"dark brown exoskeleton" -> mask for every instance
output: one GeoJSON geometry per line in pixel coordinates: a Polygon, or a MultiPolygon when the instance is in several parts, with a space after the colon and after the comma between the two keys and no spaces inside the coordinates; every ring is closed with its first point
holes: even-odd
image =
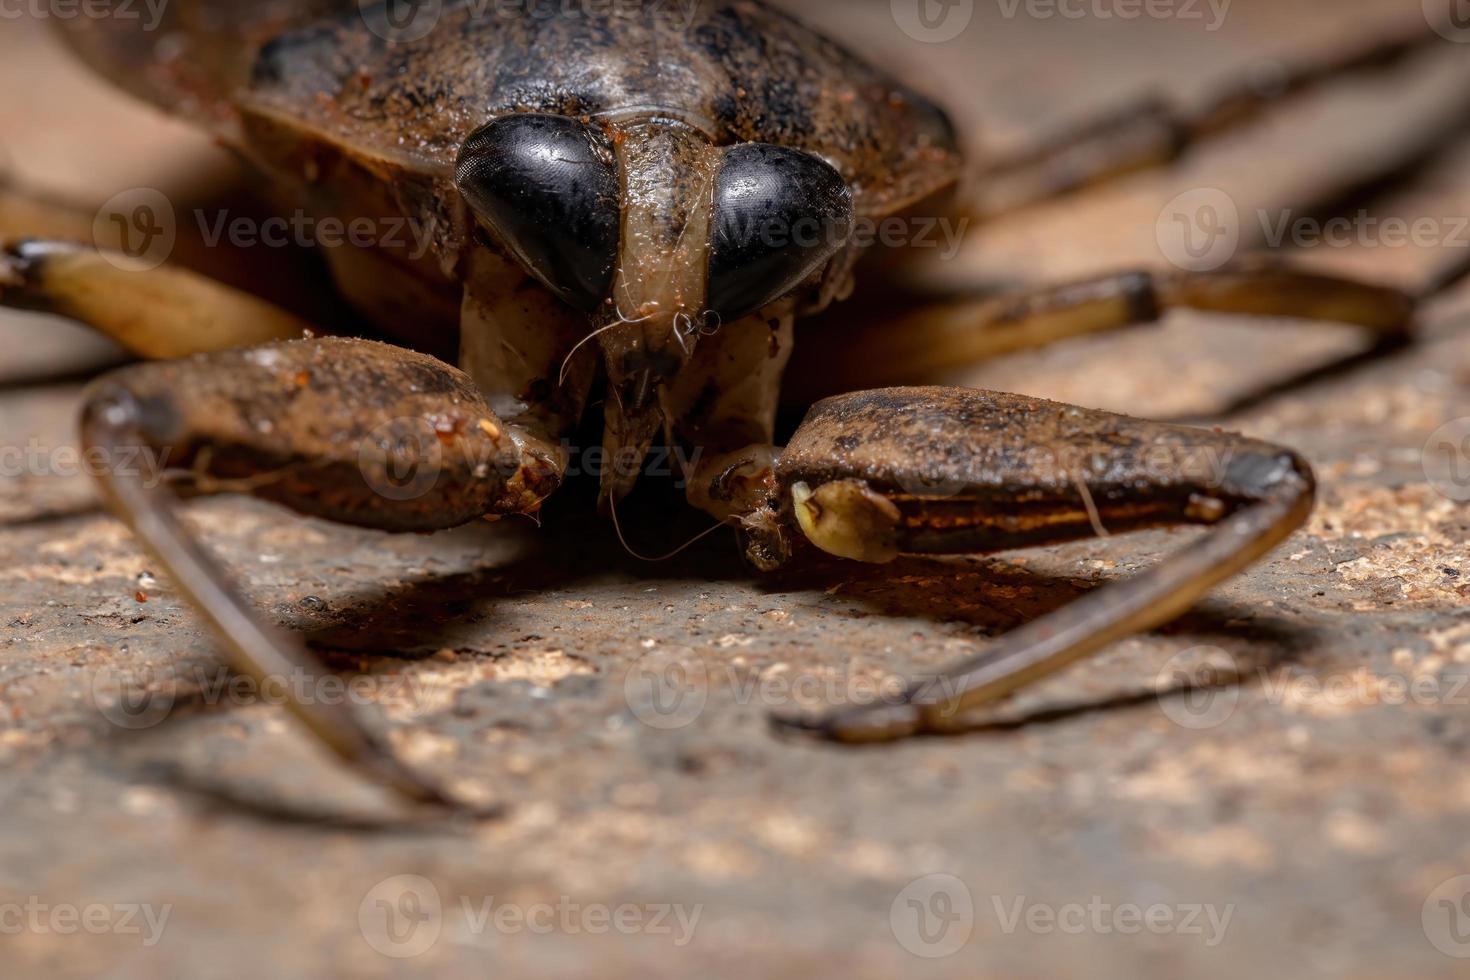
{"type": "MultiPolygon", "coordinates": [[[[315,216],[409,221],[434,232],[427,252],[389,245],[327,251],[339,291],[398,346],[354,338],[300,339],[306,324],[259,301],[174,267],[121,271],[103,248],[27,238],[36,228],[1,227],[0,302],[72,315],[152,361],[107,376],[90,390],[81,429],[89,447],[162,446],[205,487],[242,488],[310,515],[394,532],[446,529],[483,516],[534,513],[565,475],[564,442],[601,383],[609,458],[638,460],[659,437],[701,448],[687,494],[692,505],[744,530],[751,562],[770,570],[811,545],[843,558],[882,563],[902,554],[982,553],[1166,525],[1207,524],[1209,532],[1161,564],[1021,628],[892,703],[782,723],[841,741],[878,740],[953,727],[961,713],[999,698],[1128,634],[1162,624],[1282,542],[1311,512],[1313,474],[1292,451],[1232,435],[1136,420],[1008,394],[949,387],[861,391],[817,403],[784,449],[775,445],[776,401],[797,318],[843,299],[853,288],[856,224],[931,206],[959,184],[965,164],[949,119],[937,106],[800,23],[756,0],[596,5],[570,12],[494,4],[218,3],[170,4],[168,30],[145,36],[128,20],[64,21],[71,42],[90,63],[145,97],[202,121],[315,216]],[[428,426],[438,479],[412,493],[392,493],[393,446],[428,426]],[[428,355],[458,344],[457,365],[428,355]]],[[[1336,320],[1394,339],[1408,336],[1416,299],[1388,288],[1252,265],[1211,274],[1123,274],[998,303],[972,324],[976,334],[1003,333],[1012,347],[1150,321],[1176,307],[1336,320]]],[[[115,473],[101,481],[108,499],[222,637],[238,670],[262,678],[311,665],[305,649],[251,612],[176,519],[174,491],[115,473]]],[[[1136,112],[989,173],[1048,194],[1176,157],[1188,143],[1247,116],[1261,99],[1235,94],[1198,115],[1136,112]]],[[[337,706],[294,704],[296,715],[346,759],[418,799],[445,800],[436,781],[398,761],[371,727],[337,706]]],[[[1428,34],[1290,76],[1285,93],[1348,70],[1378,66],[1435,39],[1428,34]]],[[[605,471],[602,496],[609,511],[632,489],[638,465],[605,471]]]]}

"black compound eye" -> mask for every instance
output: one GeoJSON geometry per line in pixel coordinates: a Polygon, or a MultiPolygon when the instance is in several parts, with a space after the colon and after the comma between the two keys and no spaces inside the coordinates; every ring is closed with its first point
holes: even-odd
{"type": "Polygon", "coordinates": [[[568,304],[587,311],[595,310],[610,291],[617,258],[621,221],[620,182],[614,157],[602,134],[568,117],[535,114],[505,116],[473,132],[460,151],[455,182],[482,222],[515,253],[530,272],[568,304]]]}
{"type": "Polygon", "coordinates": [[[823,266],[844,246],[851,233],[853,205],[850,192],[839,172],[820,158],[799,150],[763,144],[742,144],[727,151],[716,185],[710,252],[708,305],[726,321],[750,314],[785,295],[823,266]]]}

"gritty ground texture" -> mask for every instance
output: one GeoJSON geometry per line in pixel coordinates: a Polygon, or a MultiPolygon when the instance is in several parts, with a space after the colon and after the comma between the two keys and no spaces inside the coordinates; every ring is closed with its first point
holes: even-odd
{"type": "MultiPolygon", "coordinates": [[[[1303,450],[1323,481],[1319,509],[1305,532],[1165,630],[1124,642],[1005,708],[1006,724],[968,735],[862,751],[777,741],[764,713],[868,694],[885,678],[925,670],[1163,555],[1189,536],[1159,533],[1018,555],[865,568],[833,561],[776,579],[752,580],[720,534],[675,561],[651,567],[626,557],[608,528],[572,505],[552,512],[543,528],[482,525],[431,537],[388,537],[314,522],[228,497],[192,505],[188,517],[262,609],[308,637],[360,699],[378,703],[403,754],[509,809],[501,820],[404,826],[390,802],[342,775],[264,697],[228,684],[208,635],[67,463],[78,385],[7,385],[0,393],[0,444],[39,448],[42,464],[9,465],[0,483],[0,970],[7,977],[462,976],[1463,977],[1469,956],[1470,644],[1466,431],[1432,441],[1440,426],[1470,415],[1470,322],[1463,292],[1429,310],[1423,342],[1404,352],[1254,399],[1261,388],[1355,351],[1357,339],[1332,328],[1178,315],[1164,325],[983,365],[956,380],[1160,418],[1195,416],[1303,450]],[[313,823],[243,810],[227,798],[240,795],[337,822],[313,823]]],[[[1441,58],[1301,104],[1160,174],[987,227],[937,278],[1012,286],[1132,264],[1166,265],[1155,233],[1164,202],[1195,188],[1222,189],[1246,217],[1246,245],[1261,245],[1257,215],[1431,216],[1457,250],[1360,243],[1305,249],[1305,261],[1412,286],[1466,243],[1470,150],[1462,107],[1469,48],[1446,44],[1441,58]],[[1344,192],[1422,142],[1436,151],[1366,195],[1344,192]]],[[[1201,20],[1042,17],[983,2],[959,39],[923,45],[896,28],[889,3],[833,4],[809,15],[905,70],[1001,147],[1122,102],[1152,85],[1188,101],[1253,64],[1373,38],[1418,19],[1417,3],[1237,1],[1218,31],[1201,20]]],[[[182,208],[230,177],[229,164],[203,141],[112,95],[63,61],[33,23],[0,23],[0,138],[18,176],[93,205],[130,186],[164,187],[182,208]]],[[[64,323],[12,316],[2,322],[6,378],[51,376],[109,356],[64,323]]],[[[701,524],[639,520],[629,536],[654,552],[701,524]]]]}

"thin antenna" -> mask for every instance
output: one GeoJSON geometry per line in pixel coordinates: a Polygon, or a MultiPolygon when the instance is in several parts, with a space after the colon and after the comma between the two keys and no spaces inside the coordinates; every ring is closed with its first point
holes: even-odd
{"type": "Polygon", "coordinates": [[[1081,496],[1089,519],[1096,535],[1100,538],[1109,538],[1111,534],[1103,524],[1099,510],[1089,488],[1084,480],[1076,474],[1072,474],[1074,483],[1081,496]]]}
{"type": "Polygon", "coordinates": [[[660,557],[648,557],[633,549],[626,539],[621,528],[616,509],[616,494],[608,496],[608,504],[615,530],[621,545],[628,554],[638,560],[649,563],[661,563],[672,559],[707,537],[724,527],[724,523],[718,523],[669,553],[660,557]]]}

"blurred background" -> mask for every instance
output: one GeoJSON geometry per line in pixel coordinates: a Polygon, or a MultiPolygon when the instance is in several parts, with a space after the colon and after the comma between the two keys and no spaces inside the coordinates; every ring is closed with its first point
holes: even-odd
{"type": "MultiPolygon", "coordinates": [[[[247,501],[205,501],[190,516],[255,597],[345,672],[411,677],[428,692],[390,710],[407,752],[460,773],[514,804],[506,820],[480,826],[368,832],[266,821],[219,806],[157,774],[236,778],[294,798],[358,799],[267,705],[208,706],[189,685],[167,687],[184,711],[148,731],[125,732],[98,711],[99,670],[173,678],[211,661],[211,641],[72,472],[0,472],[0,895],[5,976],[461,975],[664,976],[703,974],[930,976],[1461,976],[1470,949],[1467,722],[1448,680],[1470,660],[1464,497],[1425,470],[1425,448],[1443,427],[1470,415],[1470,340],[1463,289],[1430,306],[1419,345],[1293,386],[1273,387],[1362,351],[1362,339],[1334,327],[1178,313],[1160,325],[965,367],[932,380],[1008,390],[1147,417],[1203,420],[1301,449],[1323,477],[1322,504],[1307,533],[1176,626],[1123,644],[1018,706],[1050,720],[1002,733],[853,753],[774,743],[760,720],[767,703],[736,682],[908,672],[943,660],[1175,547],[1174,534],[1081,544],[1036,555],[861,569],[836,562],[772,582],[751,582],[725,536],[653,569],[627,559],[603,527],[573,517],[562,528],[477,528],[406,541],[308,522],[247,501]],[[634,906],[700,915],[685,945],[651,929],[597,932],[576,916],[543,933],[477,919],[486,897],[517,908],[634,906]],[[703,712],[675,732],[630,717],[624,675],[652,650],[696,676],[703,712]],[[1194,726],[1168,710],[1176,670],[1223,658],[1246,677],[1225,719],[1194,726]],[[43,917],[11,930],[8,909],[100,904],[115,913],[95,935],[43,917]],[[116,927],[124,905],[169,916],[153,944],[116,927]],[[1380,694],[1384,678],[1434,677],[1433,696],[1402,704],[1380,694]],[[1297,698],[1299,679],[1352,681],[1346,703],[1297,698]],[[1124,928],[1116,910],[1161,907],[1169,928],[1124,928]],[[1101,904],[1076,930],[1045,920],[1101,904]]],[[[1305,264],[1414,288],[1470,246],[1470,32],[1453,32],[1440,48],[1386,73],[1347,79],[1189,154],[1178,166],[1002,217],[918,277],[934,291],[991,294],[1125,267],[1171,268],[1165,229],[1181,196],[1221,193],[1239,210],[1243,251],[1263,248],[1269,226],[1350,218],[1351,241],[1280,249],[1305,264]],[[1387,241],[1388,220],[1430,219],[1433,232],[1415,243],[1387,241]]],[[[1393,0],[1232,0],[1131,3],[1127,0],[809,0],[790,8],[947,106],[977,159],[1010,153],[1153,93],[1187,108],[1244,79],[1268,91],[1286,68],[1422,27],[1435,5],[1393,0]]],[[[242,176],[231,156],[205,136],[115,92],[74,63],[49,35],[46,4],[0,21],[0,165],[10,184],[94,209],[123,190],[156,187],[185,210],[239,199],[242,176]]],[[[81,379],[120,353],[61,320],[0,313],[0,444],[69,446],[81,379]]],[[[821,378],[833,344],[860,346],[884,321],[861,302],[803,334],[793,384],[821,378]]],[[[313,305],[312,256],[282,252],[277,276],[313,305]]],[[[218,251],[183,252],[183,261],[244,286],[255,276],[218,251]]]]}

